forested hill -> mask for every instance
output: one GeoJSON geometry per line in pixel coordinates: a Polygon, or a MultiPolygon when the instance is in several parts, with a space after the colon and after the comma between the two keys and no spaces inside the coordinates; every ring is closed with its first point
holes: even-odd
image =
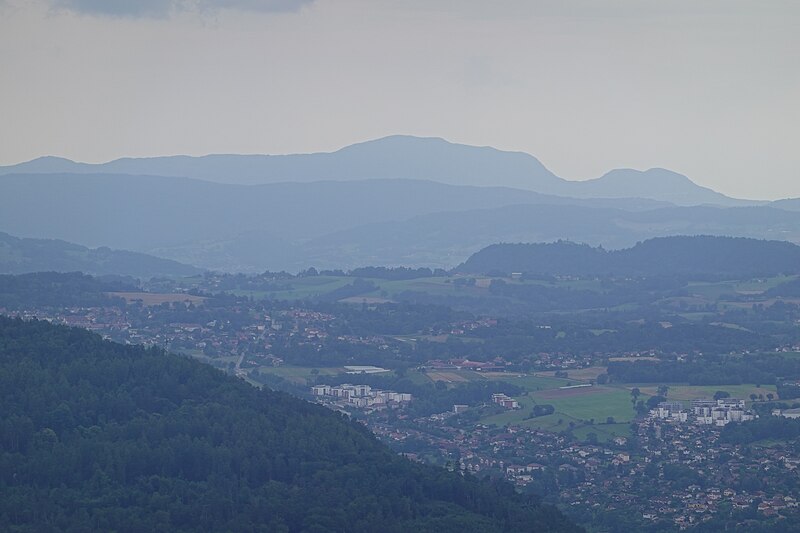
{"type": "Polygon", "coordinates": [[[316,532],[431,531],[580,531],[554,509],[522,498],[507,484],[493,484],[406,460],[379,443],[365,428],[327,409],[276,392],[260,390],[201,363],[154,349],[110,343],[82,330],[0,317],[0,490],[0,531],[211,531],[316,532]]]}
{"type": "Polygon", "coordinates": [[[187,276],[201,273],[201,269],[171,260],[140,253],[102,247],[93,249],[61,240],[44,239],[18,238],[0,231],[0,273],[15,274],[46,271],[69,272],[79,271],[99,275],[124,275],[147,279],[156,276],[187,276]]]}
{"type": "Polygon", "coordinates": [[[138,287],[134,280],[122,277],[109,277],[101,279],[78,272],[65,273],[49,272],[37,272],[19,275],[0,275],[0,309],[15,310],[34,307],[84,307],[108,305],[114,298],[106,293],[118,291],[137,291],[138,287]]]}
{"type": "Polygon", "coordinates": [[[455,269],[459,272],[481,274],[493,273],[506,274],[513,272],[550,275],[593,276],[623,275],[644,276],[667,276],[672,275],[705,277],[737,277],[766,276],[800,272],[800,247],[790,242],[711,236],[680,236],[650,239],[627,249],[613,251],[562,241],[546,244],[497,244],[489,246],[472,255],[466,262],[455,269]]]}

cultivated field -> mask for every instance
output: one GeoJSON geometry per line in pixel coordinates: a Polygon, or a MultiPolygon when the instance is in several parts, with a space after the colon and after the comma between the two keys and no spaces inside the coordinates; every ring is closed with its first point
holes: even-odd
{"type": "MultiPolygon", "coordinates": [[[[769,392],[777,397],[776,387],[773,385],[762,385],[758,387],[754,384],[732,385],[692,386],[677,384],[666,384],[669,386],[668,399],[673,400],[689,401],[695,399],[708,398],[712,398],[716,391],[724,391],[729,393],[731,397],[748,400],[751,394],[766,396],[769,392]]],[[[644,395],[652,396],[657,394],[657,386],[652,384],[646,384],[637,386],[644,395]]],[[[634,384],[627,387],[632,388],[634,384]]]]}

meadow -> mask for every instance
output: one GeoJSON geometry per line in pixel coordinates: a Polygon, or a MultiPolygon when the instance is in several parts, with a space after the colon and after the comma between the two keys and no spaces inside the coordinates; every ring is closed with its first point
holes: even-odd
{"type": "MultiPolygon", "coordinates": [[[[557,432],[568,430],[583,441],[593,433],[601,443],[630,433],[629,423],[635,418],[631,392],[634,387],[640,390],[639,400],[646,401],[657,394],[658,384],[614,384],[596,385],[592,381],[605,372],[605,367],[597,366],[583,369],[568,370],[568,378],[555,377],[553,372],[542,372],[534,374],[503,372],[483,372],[456,369],[419,371],[411,370],[406,373],[407,378],[418,384],[444,382],[449,387],[476,380],[498,380],[519,386],[524,391],[515,397],[521,408],[485,415],[477,423],[496,426],[515,425],[557,432]],[[537,405],[553,405],[554,414],[532,418],[532,408],[537,405]],[[593,384],[587,387],[563,388],[577,384],[593,384]]],[[[718,390],[728,392],[731,397],[748,400],[751,394],[762,395],[773,394],[777,396],[775,386],[750,384],[721,386],[693,386],[677,383],[668,384],[668,399],[688,402],[694,399],[711,398],[718,390]]],[[[337,375],[345,370],[340,367],[315,368],[283,366],[279,367],[261,367],[259,371],[276,375],[300,385],[306,385],[312,382],[315,375],[337,375]]]]}
{"type": "Polygon", "coordinates": [[[301,385],[305,385],[312,381],[316,375],[336,375],[345,371],[343,367],[332,367],[312,368],[306,367],[284,366],[273,367],[271,366],[263,366],[258,369],[259,372],[273,374],[292,382],[301,385]]]}

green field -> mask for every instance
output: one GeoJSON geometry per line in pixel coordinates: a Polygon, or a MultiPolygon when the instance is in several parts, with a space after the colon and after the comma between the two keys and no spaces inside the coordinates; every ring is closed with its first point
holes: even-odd
{"type": "MultiPolygon", "coordinates": [[[[443,296],[464,296],[485,297],[488,293],[488,287],[493,278],[481,277],[469,277],[476,280],[476,285],[469,286],[456,284],[457,277],[431,277],[408,280],[390,280],[371,278],[363,278],[377,286],[375,290],[357,295],[364,297],[372,297],[391,298],[400,293],[407,291],[414,291],[443,296]]],[[[272,297],[280,299],[292,300],[320,296],[352,283],[355,278],[338,276],[310,276],[292,279],[288,284],[292,287],[287,290],[261,291],[233,290],[234,294],[257,298],[272,297]]],[[[580,280],[551,282],[539,280],[518,281],[505,279],[505,282],[522,285],[540,285],[561,288],[568,288],[604,292],[609,290],[596,280],[580,280]]]]}
{"type": "Polygon", "coordinates": [[[436,376],[443,373],[448,374],[452,374],[461,378],[465,381],[472,381],[489,379],[490,380],[501,381],[516,385],[530,392],[541,390],[555,389],[561,386],[571,385],[579,382],[578,380],[566,379],[508,372],[479,372],[468,370],[449,370],[438,372],[431,370],[425,376],[432,380],[432,376],[436,376]]]}
{"type": "MultiPolygon", "coordinates": [[[[666,384],[669,386],[668,397],[671,400],[679,400],[686,401],[703,398],[711,398],[716,391],[725,391],[730,393],[731,397],[749,400],[749,394],[764,394],[771,393],[777,396],[775,385],[763,385],[759,388],[754,384],[732,385],[694,386],[679,384],[666,384]]],[[[655,395],[657,390],[657,385],[651,384],[642,384],[637,386],[644,395],[655,395]]],[[[627,385],[631,388],[638,385],[627,385]]]]}
{"type": "MultiPolygon", "coordinates": [[[[596,423],[603,421],[608,417],[613,417],[617,422],[630,421],[635,413],[633,409],[629,391],[621,388],[597,386],[588,389],[592,392],[570,396],[550,397],[546,392],[533,393],[533,397],[536,402],[542,404],[550,404],[555,407],[557,413],[562,413],[571,417],[582,420],[594,419],[596,423]]],[[[557,391],[561,393],[570,391],[557,391]]]]}
{"type": "MultiPolygon", "coordinates": [[[[563,389],[558,388],[580,382],[576,380],[526,374],[496,372],[486,373],[467,370],[443,370],[426,372],[408,371],[406,377],[415,383],[424,384],[439,380],[444,381],[452,388],[459,383],[486,379],[502,381],[521,387],[524,391],[515,398],[522,408],[488,415],[480,419],[479,423],[496,426],[515,425],[557,432],[570,429],[577,438],[585,440],[590,432],[596,434],[599,441],[604,442],[619,436],[630,436],[629,424],[635,415],[631,400],[630,390],[636,386],[641,392],[639,399],[644,401],[657,394],[658,384],[623,384],[597,385],[585,388],[563,389]],[[529,418],[535,404],[552,404],[556,411],[551,415],[529,418]],[[609,417],[613,418],[615,423],[605,424],[609,417]]],[[[668,399],[687,402],[693,399],[712,397],[717,390],[727,391],[733,397],[749,400],[749,394],[776,394],[775,385],[763,385],[757,388],[755,384],[708,386],[691,386],[684,384],[667,384],[669,388],[668,399]]],[[[282,366],[278,367],[261,367],[259,371],[276,375],[304,386],[313,380],[312,368],[282,366]]],[[[341,367],[317,368],[319,375],[334,375],[344,371],[341,367]]]]}
{"type": "Polygon", "coordinates": [[[406,374],[406,378],[410,380],[416,384],[422,385],[432,383],[428,376],[424,373],[416,371],[408,371],[406,374]]]}
{"type": "Polygon", "coordinates": [[[386,280],[371,279],[371,281],[380,287],[380,291],[385,291],[391,296],[406,291],[417,291],[440,295],[452,294],[458,291],[463,291],[469,289],[479,290],[481,294],[485,294],[485,289],[470,287],[456,287],[452,283],[448,283],[444,280],[453,281],[449,278],[439,277],[432,277],[430,278],[419,278],[411,280],[400,280],[396,281],[386,280]]]}
{"type": "Polygon", "coordinates": [[[796,276],[779,276],[760,280],[756,279],[743,281],[732,281],[708,283],[709,282],[690,282],[688,288],[691,294],[698,295],[711,300],[716,300],[728,296],[738,296],[744,293],[760,293],[792,280],[796,276]]]}
{"type": "Polygon", "coordinates": [[[778,355],[789,358],[800,358],[800,352],[782,352],[775,354],[774,352],[773,355],[778,355]]]}
{"type": "Polygon", "coordinates": [[[760,280],[752,280],[736,283],[733,288],[738,292],[763,292],[784,283],[794,280],[797,276],[779,276],[760,280]]]}
{"type": "MultiPolygon", "coordinates": [[[[628,435],[629,431],[628,423],[633,417],[635,413],[632,406],[629,388],[614,386],[597,386],[585,389],[559,389],[559,387],[580,383],[578,380],[522,374],[496,372],[486,373],[467,371],[447,371],[468,380],[489,379],[502,381],[522,387],[525,391],[515,398],[519,403],[521,408],[486,416],[479,421],[483,424],[500,426],[517,425],[552,431],[561,431],[567,429],[572,421],[582,431],[580,427],[591,419],[595,421],[594,431],[601,441],[615,437],[628,435]],[[536,403],[553,405],[557,411],[552,415],[534,418],[529,418],[533,407],[536,403]],[[618,424],[605,425],[607,417],[613,417],[618,424]]],[[[646,400],[648,396],[644,393],[640,398],[646,400]]]]}
{"type": "MultiPolygon", "coordinates": [[[[305,385],[309,380],[313,379],[314,375],[311,368],[305,367],[281,366],[277,367],[263,366],[258,368],[258,372],[273,374],[298,384],[305,385]]],[[[345,370],[341,367],[329,367],[325,368],[317,368],[318,375],[337,375],[345,370]]]]}
{"type": "Polygon", "coordinates": [[[585,425],[577,428],[572,432],[576,437],[582,440],[586,440],[589,433],[595,433],[601,442],[606,442],[617,437],[630,437],[630,427],[628,423],[623,423],[607,424],[603,423],[597,424],[591,425],[585,425]]]}
{"type": "MultiPolygon", "coordinates": [[[[583,440],[589,432],[594,432],[600,441],[606,441],[618,436],[629,436],[629,423],[635,415],[631,401],[630,391],[624,388],[600,386],[584,389],[561,390],[557,388],[564,385],[566,380],[528,376],[519,380],[518,384],[527,380],[534,388],[544,382],[540,380],[549,380],[553,386],[540,389],[528,388],[529,393],[516,397],[521,408],[484,417],[480,422],[484,424],[502,426],[510,424],[557,432],[568,429],[571,421],[576,427],[574,433],[583,440]],[[556,410],[555,414],[529,419],[534,404],[549,404],[554,406],[556,410]],[[607,417],[613,417],[616,423],[609,425],[605,424],[607,417]],[[594,418],[594,424],[589,426],[590,430],[582,427],[594,418]]],[[[643,394],[642,399],[647,399],[643,394]]]]}
{"type": "Polygon", "coordinates": [[[264,298],[268,296],[284,300],[294,300],[308,298],[325,294],[346,285],[351,284],[354,278],[334,276],[311,276],[308,277],[292,279],[289,284],[292,288],[288,290],[266,291],[255,291],[239,290],[231,291],[235,294],[242,296],[249,296],[257,299],[264,298]]]}
{"type": "MultiPolygon", "coordinates": [[[[557,389],[570,381],[556,378],[526,376],[511,378],[501,378],[505,381],[523,386],[527,392],[515,398],[522,408],[486,416],[479,421],[485,425],[517,425],[558,432],[568,429],[571,421],[575,426],[573,432],[579,439],[585,439],[588,433],[595,433],[600,441],[606,441],[615,437],[629,435],[629,424],[635,415],[631,400],[631,388],[638,387],[642,393],[639,399],[645,401],[657,393],[658,384],[633,384],[596,386],[585,389],[557,389]],[[529,419],[534,404],[551,404],[556,410],[555,414],[529,419]],[[606,424],[607,417],[612,417],[616,424],[606,424]],[[587,424],[592,418],[595,424],[587,424]]],[[[715,391],[722,390],[730,393],[731,397],[749,400],[749,394],[775,394],[775,386],[763,385],[759,388],[754,384],[723,386],[691,386],[683,384],[669,384],[668,399],[687,402],[693,399],[713,397],[715,391]]]]}

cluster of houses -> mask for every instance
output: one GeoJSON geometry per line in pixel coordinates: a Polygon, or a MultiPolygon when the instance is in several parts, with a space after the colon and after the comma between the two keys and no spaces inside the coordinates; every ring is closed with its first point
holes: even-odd
{"type": "Polygon", "coordinates": [[[502,393],[496,393],[492,395],[492,402],[496,404],[500,405],[507,409],[519,409],[520,407],[518,401],[502,393]]]}
{"type": "Polygon", "coordinates": [[[316,385],[311,388],[312,395],[316,397],[324,398],[356,407],[364,408],[369,407],[377,408],[406,403],[412,401],[412,394],[406,393],[374,389],[368,385],[362,385],[342,384],[337,386],[323,385],[316,385]]]}
{"type": "Polygon", "coordinates": [[[670,401],[660,402],[656,408],[650,413],[658,419],[673,420],[679,422],[686,422],[691,419],[696,423],[702,425],[713,425],[719,427],[724,426],[731,422],[742,422],[754,420],[758,415],[751,410],[746,409],[744,400],[731,398],[715,399],[697,399],[691,401],[690,409],[685,409],[683,403],[678,401],[670,401]]]}
{"type": "Polygon", "coordinates": [[[796,419],[800,418],[800,408],[794,408],[790,409],[776,409],[772,410],[772,416],[780,416],[786,418],[792,419],[796,419]]]}

